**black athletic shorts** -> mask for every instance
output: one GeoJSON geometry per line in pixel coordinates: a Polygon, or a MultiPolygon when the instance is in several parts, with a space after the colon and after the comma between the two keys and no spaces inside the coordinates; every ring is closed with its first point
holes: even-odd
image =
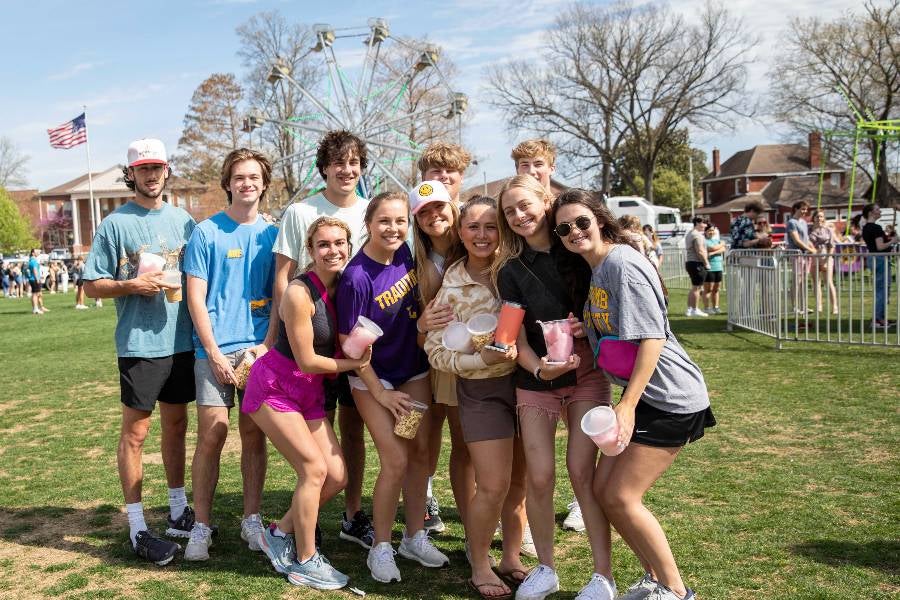
{"type": "Polygon", "coordinates": [[[31,291],[33,294],[42,292],[42,283],[39,281],[29,281],[29,284],[31,291]]]}
{"type": "Polygon", "coordinates": [[[349,383],[347,371],[338,374],[336,378],[325,378],[323,382],[325,394],[325,411],[330,412],[335,410],[338,404],[342,406],[355,407],[355,402],[352,395],[349,383]]]}
{"type": "Polygon", "coordinates": [[[689,276],[693,286],[700,286],[704,283],[707,272],[707,270],[703,262],[696,261],[689,261],[685,263],[685,267],[689,276]]]}
{"type": "Polygon", "coordinates": [[[154,410],[157,401],[173,404],[186,404],[195,401],[194,351],[187,351],[164,357],[154,358],[128,357],[118,357],[118,364],[120,376],[121,402],[128,407],[138,410],[150,412],[154,410]]]}
{"type": "Polygon", "coordinates": [[[705,279],[705,283],[720,283],[723,278],[723,271],[707,271],[705,279]]]}
{"type": "Polygon", "coordinates": [[[642,400],[637,403],[635,414],[635,425],[631,440],[633,442],[656,447],[680,447],[702,438],[706,428],[716,426],[716,420],[710,407],[694,413],[682,414],[671,413],[656,408],[642,400]]]}

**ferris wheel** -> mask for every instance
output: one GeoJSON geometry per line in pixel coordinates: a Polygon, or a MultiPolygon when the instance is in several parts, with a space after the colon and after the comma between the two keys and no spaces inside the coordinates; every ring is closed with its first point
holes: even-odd
{"type": "MultiPolygon", "coordinates": [[[[360,181],[361,192],[366,196],[389,182],[404,190],[407,186],[400,168],[414,160],[424,150],[419,141],[410,137],[409,133],[417,122],[441,116],[454,121],[458,138],[461,133],[462,117],[468,107],[467,95],[453,90],[439,66],[440,48],[430,44],[417,47],[402,38],[391,36],[387,20],[380,18],[370,18],[366,27],[334,28],[326,24],[313,25],[317,44],[309,52],[321,54],[326,75],[313,90],[294,79],[289,64],[279,57],[272,65],[267,78],[273,86],[288,85],[300,92],[313,108],[311,113],[283,120],[270,117],[260,111],[253,111],[248,119],[251,129],[269,123],[282,128],[297,140],[301,150],[275,159],[275,165],[291,160],[301,167],[316,155],[318,139],[329,130],[342,129],[352,132],[366,143],[368,151],[368,166],[360,181]],[[437,89],[432,90],[436,99],[424,108],[408,111],[401,104],[415,77],[428,69],[433,69],[438,76],[437,89]],[[342,68],[335,47],[337,41],[362,38],[366,50],[361,67],[353,70],[342,68]],[[392,43],[404,46],[414,58],[399,68],[389,69],[385,62],[392,43]]],[[[306,189],[318,172],[313,166],[308,167],[300,189],[306,189]]],[[[292,201],[303,192],[297,192],[292,201]]]]}

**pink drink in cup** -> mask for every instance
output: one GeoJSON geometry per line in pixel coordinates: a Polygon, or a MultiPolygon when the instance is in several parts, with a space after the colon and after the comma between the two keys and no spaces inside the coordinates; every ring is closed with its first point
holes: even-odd
{"type": "Polygon", "coordinates": [[[571,329],[571,322],[567,319],[562,319],[553,321],[545,322],[538,321],[542,328],[548,355],[548,362],[560,364],[565,362],[570,358],[573,353],[574,347],[574,338],[571,329]]]}
{"type": "Polygon", "coordinates": [[[141,252],[138,263],[137,275],[139,276],[145,273],[163,270],[166,263],[165,259],[162,256],[148,252],[141,252]]]}
{"type": "Polygon", "coordinates": [[[625,445],[619,445],[617,441],[619,430],[615,412],[609,406],[598,406],[585,413],[581,421],[581,430],[591,438],[603,454],[609,456],[615,456],[619,454],[625,449],[625,445]]]}
{"type": "Polygon", "coordinates": [[[343,353],[353,359],[358,359],[362,357],[367,347],[373,344],[379,338],[383,335],[383,332],[377,324],[360,314],[356,323],[346,339],[342,344],[343,353]]]}

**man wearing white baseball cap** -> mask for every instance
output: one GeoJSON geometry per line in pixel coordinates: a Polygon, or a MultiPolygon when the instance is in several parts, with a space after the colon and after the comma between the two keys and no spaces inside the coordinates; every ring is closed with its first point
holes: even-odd
{"type": "Polygon", "coordinates": [[[131,143],[127,152],[128,164],[123,169],[125,184],[135,192],[135,197],[104,219],[97,230],[84,271],[85,291],[92,298],[115,298],[118,318],[115,335],[121,389],[122,421],[117,456],[119,476],[126,504],[132,547],[137,555],[159,565],[170,563],[180,545],[161,538],[146,526],[142,502],[142,448],[149,429],[152,412],[159,400],[161,427],[161,452],[169,490],[170,511],[166,534],[177,537],[188,537],[194,521],[193,510],[188,506],[184,486],[187,404],[194,400],[194,365],[191,320],[185,303],[173,292],[182,286],[165,282],[163,270],[181,270],[183,250],[195,226],[193,218],[185,211],[162,201],[169,172],[164,145],[157,139],[142,139],[131,143]]]}

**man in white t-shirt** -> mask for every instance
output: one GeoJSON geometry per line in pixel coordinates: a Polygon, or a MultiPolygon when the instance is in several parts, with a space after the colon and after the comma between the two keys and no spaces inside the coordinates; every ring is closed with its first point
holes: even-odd
{"type": "MultiPolygon", "coordinates": [[[[303,271],[311,261],[306,245],[308,228],[319,216],[329,216],[340,219],[349,225],[351,232],[352,253],[359,251],[365,231],[364,219],[368,201],[357,194],[356,190],[362,171],[367,167],[367,150],[364,142],[348,131],[341,130],[327,132],[320,142],[316,158],[316,166],[325,182],[325,189],[320,193],[292,204],[286,210],[282,218],[279,234],[273,247],[276,265],[273,291],[275,311],[289,282],[298,271],[303,271]]],[[[339,403],[338,418],[342,449],[348,471],[348,483],[345,489],[345,512],[339,537],[359,544],[368,549],[374,538],[374,530],[361,505],[365,458],[364,424],[355,406],[346,376],[342,375],[332,380],[326,380],[326,414],[333,425],[336,407],[339,403]]]]}

